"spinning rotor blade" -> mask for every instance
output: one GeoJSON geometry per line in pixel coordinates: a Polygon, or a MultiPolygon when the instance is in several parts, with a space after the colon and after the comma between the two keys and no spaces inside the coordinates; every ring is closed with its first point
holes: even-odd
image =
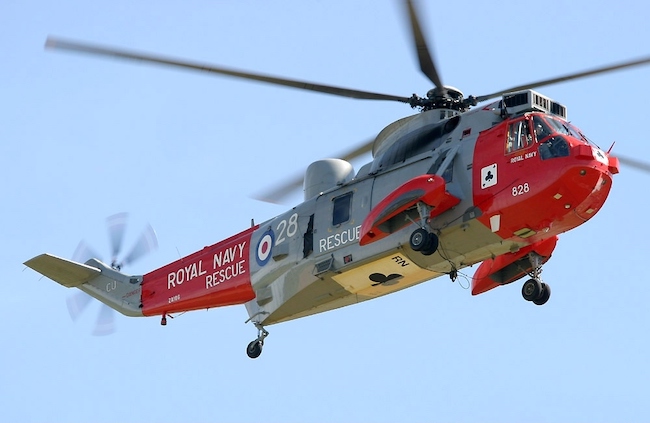
{"type": "Polygon", "coordinates": [[[117,257],[121,249],[122,241],[124,236],[128,214],[123,212],[110,216],[106,219],[111,243],[111,252],[113,261],[117,257]]]}
{"type": "MultiPolygon", "coordinates": [[[[125,258],[122,263],[118,263],[117,258],[121,249],[125,231],[128,213],[119,213],[106,218],[112,251],[112,259],[111,268],[120,271],[123,265],[131,263],[158,247],[156,234],[150,224],[145,229],[131,251],[125,258]]],[[[101,303],[101,308],[92,334],[98,336],[108,335],[114,332],[115,328],[114,321],[114,310],[106,305],[101,303]]],[[[73,321],[77,320],[80,315],[87,307],[93,298],[81,290],[66,299],[67,307],[73,321]]],[[[82,240],[77,247],[73,256],[73,261],[84,263],[91,258],[102,259],[82,240]]]]}
{"type": "Polygon", "coordinates": [[[650,57],[645,57],[639,59],[628,61],[584,71],[553,78],[513,87],[490,94],[476,97],[476,101],[480,102],[498,97],[504,94],[516,91],[530,89],[576,79],[584,78],[590,76],[619,70],[636,66],[644,65],[650,63],[650,57]]]}
{"type": "Polygon", "coordinates": [[[95,327],[92,333],[95,336],[104,336],[112,334],[115,330],[114,319],[114,310],[102,303],[101,306],[95,326],[95,327]]]}
{"type": "Polygon", "coordinates": [[[370,100],[384,100],[408,103],[409,99],[404,97],[345,88],[271,76],[215,66],[207,64],[174,59],[169,57],[157,56],[131,51],[48,37],[45,47],[124,59],[154,63],[169,66],[201,71],[278,85],[346,97],[370,100]]]}
{"type": "Polygon", "coordinates": [[[129,254],[125,258],[122,263],[125,265],[132,263],[150,252],[154,250],[158,247],[157,237],[155,232],[151,225],[147,225],[147,226],[134,246],[129,254]]]}
{"type": "Polygon", "coordinates": [[[82,240],[78,245],[73,254],[72,260],[80,263],[84,263],[90,259],[95,258],[102,261],[101,256],[96,253],[86,242],[82,240]]]}
{"type": "Polygon", "coordinates": [[[270,190],[263,193],[253,195],[253,198],[263,202],[275,204],[282,204],[284,198],[301,188],[303,184],[304,177],[304,173],[298,173],[293,176],[286,179],[286,180],[270,190]]]}
{"type": "Polygon", "coordinates": [[[626,157],[622,157],[618,155],[615,155],[618,159],[621,164],[646,172],[650,173],[650,164],[646,162],[644,162],[626,157]]]}
{"type": "Polygon", "coordinates": [[[421,28],[416,10],[411,0],[405,0],[408,11],[413,40],[421,70],[435,85],[440,95],[444,95],[446,91],[442,83],[429,48],[427,44],[421,28]]]}
{"type": "MultiPolygon", "coordinates": [[[[289,178],[271,190],[253,196],[254,199],[268,203],[281,204],[283,199],[290,194],[302,187],[304,178],[304,173],[301,173],[289,178]]],[[[336,157],[347,161],[351,161],[358,157],[371,151],[375,138],[369,140],[342,154],[336,157]]]]}
{"type": "Polygon", "coordinates": [[[79,291],[66,299],[66,302],[69,313],[73,321],[76,321],[81,314],[87,307],[90,303],[93,298],[87,294],[81,291],[79,291]]]}
{"type": "MultiPolygon", "coordinates": [[[[96,336],[102,336],[111,334],[115,331],[114,320],[114,310],[102,303],[95,326],[92,334],[96,336]]],[[[66,302],[69,313],[72,320],[76,321],[86,308],[92,302],[93,298],[89,295],[79,290],[77,293],[67,298],[66,302]]]]}

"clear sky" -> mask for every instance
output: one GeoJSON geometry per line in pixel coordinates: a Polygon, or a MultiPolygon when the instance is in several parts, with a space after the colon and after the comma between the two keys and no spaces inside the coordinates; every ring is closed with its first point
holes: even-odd
{"type": "MultiPolygon", "coordinates": [[[[413,113],[406,105],[339,98],[185,71],[43,50],[46,36],[55,35],[325,83],[397,95],[425,94],[432,85],[419,73],[399,2],[383,0],[208,1],[4,1],[0,4],[0,147],[2,307],[0,313],[0,421],[15,422],[223,422],[436,421],[489,422],[648,421],[650,286],[647,275],[649,219],[647,213],[650,175],[624,167],[603,210],[588,223],[564,235],[542,275],[554,291],[549,303],[540,308],[521,299],[521,282],[472,298],[463,280],[436,279],[406,291],[347,308],[270,327],[263,355],[255,361],[245,355],[245,345],[256,336],[243,306],[188,313],[161,327],[158,318],[116,318],[117,333],[102,338],[90,335],[100,306],[94,304],[74,323],[65,304],[73,292],[39,275],[21,263],[43,251],[70,258],[81,238],[109,257],[105,217],[127,210],[131,218],[125,243],[128,248],[148,222],[156,229],[161,248],[124,270],[138,275],[211,244],[280,213],[302,200],[299,192],[283,206],[257,202],[250,195],[305,169],[311,161],[334,155],[376,135],[387,124],[413,113]]],[[[498,2],[422,2],[420,9],[444,82],[476,96],[528,82],[650,54],[649,6],[639,1],[551,1],[526,3],[506,0],[498,2]]],[[[614,152],[650,161],[647,124],[650,66],[543,88],[539,91],[567,106],[569,118],[605,150],[616,140],[614,152]]]]}

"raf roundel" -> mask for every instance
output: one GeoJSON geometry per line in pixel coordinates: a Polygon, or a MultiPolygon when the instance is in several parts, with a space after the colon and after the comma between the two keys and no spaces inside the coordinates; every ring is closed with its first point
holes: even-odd
{"type": "Polygon", "coordinates": [[[258,242],[256,253],[256,260],[259,266],[264,266],[269,260],[271,256],[271,251],[275,240],[275,236],[273,231],[270,229],[264,233],[258,242]]]}

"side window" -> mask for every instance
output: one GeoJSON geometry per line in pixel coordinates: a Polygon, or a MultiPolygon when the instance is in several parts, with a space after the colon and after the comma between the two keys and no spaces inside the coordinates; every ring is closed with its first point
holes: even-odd
{"type": "Polygon", "coordinates": [[[342,224],[350,219],[352,192],[349,192],[333,199],[333,212],[332,225],[335,226],[342,224]]]}
{"type": "Polygon", "coordinates": [[[528,122],[525,118],[511,123],[508,126],[506,142],[506,155],[531,146],[533,142],[531,133],[529,129],[528,122]]]}

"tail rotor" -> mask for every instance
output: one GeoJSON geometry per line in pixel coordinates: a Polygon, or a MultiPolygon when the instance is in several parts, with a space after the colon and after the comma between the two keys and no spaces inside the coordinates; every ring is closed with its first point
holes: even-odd
{"type": "MultiPolygon", "coordinates": [[[[111,250],[111,267],[119,272],[125,266],[131,264],[155,250],[158,246],[156,233],[151,225],[147,225],[128,254],[120,261],[120,256],[129,213],[119,213],[106,218],[111,250]]],[[[102,303],[92,334],[96,336],[103,336],[112,334],[115,330],[114,317],[114,310],[102,303]]],[[[79,291],[67,299],[67,307],[72,320],[76,321],[88,306],[93,298],[84,292],[79,291]]],[[[80,263],[84,263],[93,258],[103,261],[100,255],[82,239],[78,245],[73,255],[73,260],[80,263]]]]}

